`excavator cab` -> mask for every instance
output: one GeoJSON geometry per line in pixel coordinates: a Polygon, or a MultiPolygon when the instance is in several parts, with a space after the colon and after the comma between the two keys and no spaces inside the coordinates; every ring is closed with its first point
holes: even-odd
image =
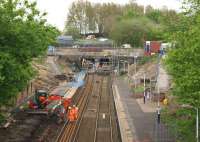
{"type": "Polygon", "coordinates": [[[36,89],[35,94],[34,98],[35,96],[35,101],[39,109],[43,109],[46,105],[46,101],[48,97],[48,93],[44,90],[37,90],[36,89]]]}

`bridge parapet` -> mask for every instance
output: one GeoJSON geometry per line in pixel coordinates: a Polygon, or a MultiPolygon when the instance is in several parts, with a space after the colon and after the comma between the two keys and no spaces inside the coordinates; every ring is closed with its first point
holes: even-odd
{"type": "Polygon", "coordinates": [[[103,52],[82,52],[77,48],[58,48],[55,52],[56,55],[67,56],[84,56],[89,57],[87,56],[96,57],[103,57],[108,56],[113,57],[113,56],[125,58],[134,58],[134,56],[140,57],[144,56],[144,50],[142,49],[118,49],[120,48],[113,49],[115,48],[109,49],[105,49],[101,51],[103,52]]]}

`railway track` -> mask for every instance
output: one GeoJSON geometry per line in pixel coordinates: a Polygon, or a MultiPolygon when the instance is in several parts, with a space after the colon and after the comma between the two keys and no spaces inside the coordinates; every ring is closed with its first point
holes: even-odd
{"type": "Polygon", "coordinates": [[[76,133],[72,142],[81,142],[85,141],[90,142],[121,142],[121,140],[119,130],[117,124],[118,124],[116,115],[115,110],[111,87],[111,80],[109,76],[97,76],[100,77],[96,80],[100,83],[94,83],[94,88],[88,102],[87,106],[85,107],[84,114],[82,117],[82,120],[79,127],[77,129],[76,133]]]}
{"type": "Polygon", "coordinates": [[[77,122],[71,123],[67,122],[63,128],[57,140],[57,142],[84,142],[82,141],[91,142],[121,142],[120,133],[119,133],[117,117],[116,115],[113,97],[112,95],[111,84],[111,79],[109,76],[95,75],[89,75],[88,82],[86,85],[84,90],[79,93],[83,95],[78,95],[78,93],[75,97],[77,102],[78,102],[79,112],[79,117],[77,122]]]}
{"type": "Polygon", "coordinates": [[[113,142],[112,128],[111,109],[110,101],[109,96],[110,95],[108,90],[109,90],[108,84],[109,82],[108,77],[105,77],[102,83],[102,91],[100,95],[99,105],[98,110],[97,123],[96,127],[95,128],[95,134],[94,141],[97,142],[113,142]]]}
{"type": "MultiPolygon", "coordinates": [[[[77,101],[77,104],[76,104],[79,109],[79,113],[78,118],[80,118],[83,112],[84,108],[85,105],[91,90],[93,85],[92,85],[94,77],[92,76],[94,75],[92,75],[88,77],[88,80],[85,87],[83,91],[79,91],[82,93],[76,94],[76,95],[74,99],[72,100],[77,101]]],[[[56,141],[59,142],[70,142],[72,138],[72,136],[75,130],[76,126],[77,124],[78,126],[79,121],[78,119],[78,121],[71,123],[68,121],[65,123],[56,141]]]]}
{"type": "Polygon", "coordinates": [[[95,129],[97,113],[97,109],[99,101],[99,95],[101,91],[103,78],[99,76],[97,76],[95,80],[93,89],[91,93],[92,93],[90,97],[86,107],[84,111],[84,115],[82,115],[81,123],[80,124],[77,128],[77,130],[74,136],[74,138],[72,142],[79,141],[83,141],[83,139],[88,142],[93,140],[95,133],[95,129]],[[85,131],[86,130],[88,131],[85,131]]]}

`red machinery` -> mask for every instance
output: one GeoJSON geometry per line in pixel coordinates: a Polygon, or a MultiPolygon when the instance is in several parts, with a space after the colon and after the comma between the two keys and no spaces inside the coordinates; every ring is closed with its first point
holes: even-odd
{"type": "Polygon", "coordinates": [[[37,114],[54,114],[61,113],[61,112],[63,108],[64,108],[66,112],[68,108],[71,104],[71,98],[63,98],[63,96],[57,94],[53,94],[49,95],[48,94],[46,91],[42,90],[37,90],[34,95],[33,99],[29,100],[28,105],[29,105],[29,109],[33,110],[32,111],[28,111],[28,113],[37,114]]]}

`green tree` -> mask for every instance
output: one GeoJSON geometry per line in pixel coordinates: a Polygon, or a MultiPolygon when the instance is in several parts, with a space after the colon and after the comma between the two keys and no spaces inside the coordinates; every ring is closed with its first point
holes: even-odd
{"type": "Polygon", "coordinates": [[[73,36],[74,39],[79,39],[81,36],[79,32],[79,29],[74,26],[69,26],[65,27],[65,29],[66,30],[64,34],[66,35],[70,35],[73,36]]]}
{"type": "Polygon", "coordinates": [[[160,10],[149,10],[148,12],[147,10],[146,16],[150,19],[159,24],[161,22],[162,14],[160,10]]]}
{"type": "MultiPolygon", "coordinates": [[[[200,54],[200,47],[199,49],[200,42],[199,40],[200,36],[200,29],[199,31],[200,25],[200,18],[199,11],[194,10],[197,12],[195,14],[188,16],[188,15],[183,18],[182,17],[182,22],[179,26],[180,28],[172,38],[176,38],[176,44],[175,49],[170,52],[166,61],[168,68],[170,72],[173,77],[173,80],[175,84],[174,89],[174,95],[175,95],[179,96],[179,100],[183,103],[186,103],[191,105],[195,107],[200,106],[200,85],[199,87],[200,81],[200,73],[199,68],[200,64],[199,60],[200,54]],[[184,26],[182,25],[185,24],[184,26]]],[[[196,6],[200,7],[200,4],[195,6],[195,9],[199,9],[196,6]]],[[[196,2],[195,0],[193,1],[190,2],[196,2]]]]}
{"type": "MultiPolygon", "coordinates": [[[[187,0],[185,4],[191,7],[185,6],[187,7],[184,12],[180,14],[179,22],[174,26],[173,25],[174,30],[174,34],[172,34],[170,38],[176,43],[174,48],[169,53],[165,61],[169,72],[172,76],[173,80],[173,86],[172,95],[176,96],[178,103],[183,104],[187,104],[195,108],[200,108],[200,69],[199,71],[200,63],[199,61],[200,57],[200,40],[199,42],[200,34],[200,5],[199,1],[195,0],[187,0]]],[[[184,108],[184,109],[176,111],[175,117],[180,121],[177,122],[179,135],[180,135],[181,141],[185,142],[190,141],[195,141],[195,113],[194,109],[184,108]],[[180,119],[184,117],[186,119],[180,119]]]]}
{"type": "Polygon", "coordinates": [[[99,33],[107,36],[112,26],[119,15],[122,15],[122,10],[124,9],[125,11],[125,8],[121,8],[124,7],[113,3],[108,3],[98,4],[100,3],[94,4],[87,1],[86,2],[82,1],[76,1],[71,5],[67,19],[66,28],[71,26],[75,27],[79,29],[80,33],[91,32],[97,32],[99,33]]]}
{"type": "Polygon", "coordinates": [[[79,29],[79,33],[81,34],[84,33],[85,27],[87,26],[85,26],[87,21],[86,18],[87,20],[86,13],[86,6],[88,6],[87,3],[89,2],[86,2],[79,0],[77,1],[72,3],[71,7],[69,9],[66,25],[65,27],[67,28],[71,27],[75,27],[75,28],[79,29]]]}
{"type": "Polygon", "coordinates": [[[136,17],[136,18],[128,20],[122,20],[116,23],[112,28],[110,35],[111,38],[115,40],[118,44],[123,44],[127,43],[132,45],[134,47],[142,47],[144,43],[145,40],[158,40],[161,38],[160,35],[162,28],[161,26],[156,24],[147,18],[145,17],[141,17],[143,18],[136,17]]]}
{"type": "Polygon", "coordinates": [[[144,15],[144,6],[142,6],[138,5],[135,1],[130,1],[130,2],[123,7],[122,6],[123,12],[123,17],[126,19],[134,18],[135,17],[139,17],[144,15]]]}
{"type": "Polygon", "coordinates": [[[18,63],[17,62],[11,55],[3,53],[0,53],[0,64],[2,67],[0,70],[3,80],[4,81],[0,82],[0,93],[1,91],[0,100],[0,106],[3,104],[7,104],[8,100],[13,97],[20,91],[22,91],[25,86],[27,85],[29,79],[30,80],[32,76],[33,78],[34,73],[30,65],[28,65],[28,67],[18,63]]]}
{"type": "Polygon", "coordinates": [[[0,64],[0,106],[7,103],[11,98],[16,96],[19,91],[22,91],[34,74],[34,71],[31,66],[31,62],[33,58],[43,55],[46,53],[49,44],[54,44],[56,37],[59,33],[57,29],[47,24],[44,17],[47,13],[40,13],[36,8],[36,2],[31,3],[26,0],[1,0],[0,3],[0,64]]]}

